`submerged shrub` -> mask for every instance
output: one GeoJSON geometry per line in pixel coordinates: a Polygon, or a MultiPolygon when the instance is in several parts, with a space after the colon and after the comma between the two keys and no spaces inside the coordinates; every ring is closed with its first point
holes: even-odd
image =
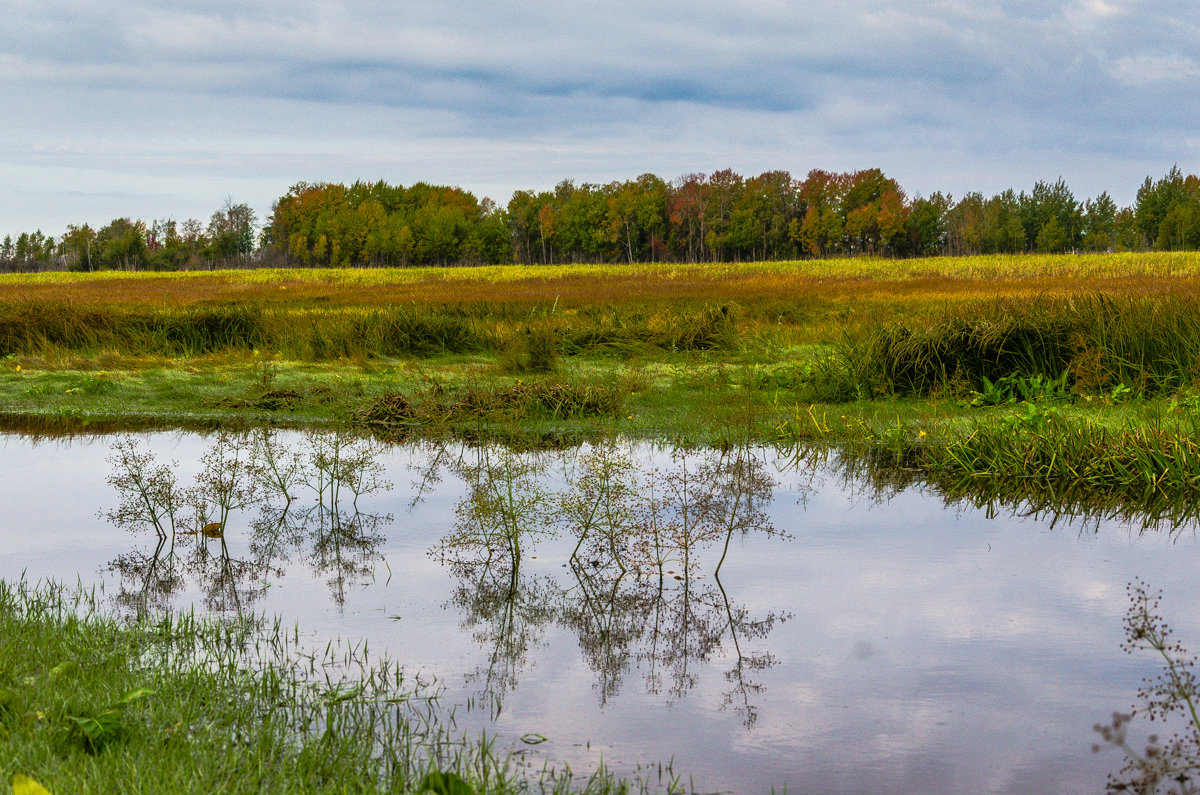
{"type": "Polygon", "coordinates": [[[1111,723],[1093,726],[1102,741],[1093,746],[1094,753],[1106,746],[1118,748],[1125,753],[1125,764],[1119,772],[1109,776],[1106,792],[1158,793],[1164,785],[1172,793],[1196,793],[1200,774],[1200,683],[1195,670],[1197,660],[1172,634],[1171,628],[1160,614],[1161,592],[1151,592],[1146,582],[1136,579],[1127,586],[1130,604],[1125,617],[1125,640],[1120,646],[1128,655],[1147,650],[1157,657],[1162,667],[1157,677],[1146,679],[1138,692],[1138,700],[1128,713],[1114,712],[1111,723]],[[1128,738],[1128,727],[1135,717],[1168,727],[1182,724],[1182,729],[1165,742],[1153,733],[1142,750],[1135,749],[1128,738]]]}

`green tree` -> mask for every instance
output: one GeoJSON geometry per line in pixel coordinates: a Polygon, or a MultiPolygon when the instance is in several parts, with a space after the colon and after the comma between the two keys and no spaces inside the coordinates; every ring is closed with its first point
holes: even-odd
{"type": "Polygon", "coordinates": [[[1068,242],[1068,237],[1055,216],[1051,216],[1047,222],[1041,227],[1036,238],[1036,249],[1042,253],[1060,253],[1064,251],[1068,242]]]}
{"type": "Polygon", "coordinates": [[[538,196],[530,190],[520,190],[514,192],[507,206],[507,213],[514,261],[524,264],[532,264],[535,260],[535,253],[540,247],[540,234],[538,220],[538,214],[541,204],[538,196]]]}
{"type": "Polygon", "coordinates": [[[745,181],[742,190],[733,207],[728,240],[739,258],[756,259],[773,259],[791,253],[793,247],[789,235],[789,224],[798,218],[800,204],[798,186],[787,171],[770,171],[745,181]]]}
{"type": "Polygon", "coordinates": [[[128,270],[137,270],[146,268],[147,250],[145,238],[146,227],[143,221],[134,221],[127,217],[121,217],[113,220],[97,232],[95,243],[96,253],[93,257],[100,268],[128,270]]]}
{"type": "Polygon", "coordinates": [[[507,212],[488,197],[480,201],[480,217],[468,242],[468,249],[479,262],[490,264],[512,263],[512,252],[509,229],[510,223],[507,212]]]}
{"type": "Polygon", "coordinates": [[[622,250],[621,258],[628,262],[643,261],[654,258],[666,227],[667,185],[654,174],[643,174],[637,180],[607,185],[606,239],[622,250]]]}
{"type": "Polygon", "coordinates": [[[68,225],[67,230],[60,242],[60,250],[64,257],[69,270],[80,271],[94,271],[93,252],[96,246],[97,233],[86,223],[81,226],[68,225]]]}
{"type": "Polygon", "coordinates": [[[744,178],[731,169],[724,169],[709,175],[703,195],[703,211],[705,227],[704,243],[707,249],[708,257],[715,261],[723,261],[725,255],[733,208],[742,189],[744,178]]]}
{"type": "Polygon", "coordinates": [[[947,236],[946,213],[952,202],[951,197],[935,192],[928,198],[918,198],[913,201],[905,224],[904,235],[905,245],[897,252],[911,256],[932,256],[942,252],[946,244],[947,236]]]}
{"type": "Polygon", "coordinates": [[[1022,222],[1027,240],[1032,240],[1039,251],[1043,251],[1041,234],[1053,218],[1057,229],[1051,230],[1052,241],[1057,247],[1055,251],[1073,250],[1080,245],[1083,229],[1083,208],[1060,177],[1053,185],[1039,180],[1029,195],[1023,193],[1018,197],[1022,222]]]}
{"type": "Polygon", "coordinates": [[[886,177],[880,169],[868,169],[847,175],[840,213],[847,244],[853,253],[885,253],[902,245],[904,226],[908,210],[903,192],[896,181],[886,177]]]}
{"type": "Polygon", "coordinates": [[[1107,192],[1103,192],[1098,196],[1085,202],[1083,210],[1083,228],[1082,245],[1084,249],[1091,251],[1108,251],[1114,246],[1116,225],[1117,207],[1107,192]]]}
{"type": "Polygon", "coordinates": [[[1200,200],[1192,199],[1179,202],[1171,205],[1159,226],[1159,234],[1154,246],[1159,250],[1194,250],[1200,247],[1200,200]]]}
{"type": "Polygon", "coordinates": [[[604,188],[586,183],[577,187],[571,180],[564,180],[555,187],[554,193],[556,242],[562,257],[574,262],[595,262],[609,259],[610,244],[607,233],[608,198],[604,188]]]}
{"type": "Polygon", "coordinates": [[[1135,213],[1133,208],[1127,207],[1118,211],[1114,220],[1114,242],[1116,251],[1143,251],[1146,246],[1144,237],[1138,225],[1135,213]]]}
{"type": "Polygon", "coordinates": [[[208,227],[209,243],[214,260],[235,260],[242,264],[246,264],[254,250],[256,239],[256,215],[250,207],[243,203],[235,204],[231,197],[226,197],[224,206],[212,214],[208,227]]]}
{"type": "Polygon", "coordinates": [[[803,208],[803,215],[798,221],[790,224],[789,237],[808,254],[814,256],[824,256],[842,251],[844,222],[841,212],[848,181],[846,176],[814,169],[810,171],[800,188],[800,197],[803,208]]]}
{"type": "Polygon", "coordinates": [[[1161,179],[1155,182],[1148,176],[1137,193],[1133,209],[1137,227],[1145,244],[1149,246],[1155,244],[1160,234],[1159,226],[1166,218],[1172,206],[1183,203],[1186,199],[1186,189],[1184,177],[1177,164],[1161,179]]]}

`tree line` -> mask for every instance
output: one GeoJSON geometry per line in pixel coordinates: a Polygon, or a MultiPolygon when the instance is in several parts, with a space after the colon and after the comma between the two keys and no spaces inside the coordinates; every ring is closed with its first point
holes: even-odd
{"type": "Polygon", "coordinates": [[[72,225],[57,239],[38,231],[5,236],[0,243],[0,270],[13,271],[67,270],[74,271],[117,270],[192,270],[234,266],[249,266],[262,261],[262,253],[256,215],[249,206],[227,200],[222,208],[213,213],[207,225],[195,218],[179,222],[173,219],[146,221],[120,217],[97,229],[88,224],[72,225]]]}
{"type": "Polygon", "coordinates": [[[0,267],[9,270],[187,269],[279,265],[331,267],[668,261],[723,262],[863,255],[893,257],[1038,252],[1200,250],[1200,176],[1184,175],[1176,165],[1162,179],[1145,178],[1132,206],[1119,208],[1107,192],[1080,202],[1063,180],[1036,183],[1029,192],[969,193],[956,200],[944,193],[912,197],[878,168],[840,174],[814,169],[802,180],[780,170],[745,178],[731,170],[687,175],[668,182],[652,174],[602,185],[564,180],[548,191],[516,190],[505,207],[459,188],[418,183],[407,187],[379,182],[296,184],[277,201],[261,229],[251,208],[228,201],[205,223],[116,219],[100,229],[73,225],[57,240],[39,231],[0,241],[0,267]]]}

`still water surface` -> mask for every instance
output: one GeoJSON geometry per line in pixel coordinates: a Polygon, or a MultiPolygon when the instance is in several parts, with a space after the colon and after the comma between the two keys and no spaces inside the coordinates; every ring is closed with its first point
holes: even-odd
{"type": "MultiPolygon", "coordinates": [[[[602,761],[620,772],[669,760],[699,791],[764,792],[1097,792],[1120,761],[1112,751],[1093,755],[1091,725],[1130,703],[1140,679],[1155,672],[1153,659],[1120,654],[1126,583],[1138,575],[1165,592],[1164,611],[1182,640],[1200,643],[1197,537],[1191,527],[1145,531],[1121,522],[1026,516],[949,504],[917,486],[889,493],[838,473],[836,462],[799,459],[771,450],[678,452],[640,444],[535,454],[451,444],[369,447],[375,488],[343,489],[338,502],[313,470],[291,482],[292,502],[256,496],[228,514],[224,542],[181,536],[174,559],[156,547],[154,530],[119,527],[120,489],[113,485],[115,437],[44,441],[9,435],[0,443],[0,576],[100,584],[115,611],[191,606],[227,615],[239,610],[278,615],[314,639],[360,638],[446,688],[443,704],[471,705],[456,716],[464,730],[487,729],[505,746],[585,770],[602,761]],[[529,528],[557,528],[558,535],[521,536],[518,560],[502,537],[506,510],[529,528]],[[638,528],[610,546],[604,528],[638,528]],[[520,742],[528,734],[548,738],[536,747],[520,742]]],[[[193,484],[217,438],[175,432],[120,438],[175,470],[181,488],[193,484]]],[[[273,435],[282,462],[310,460],[320,444],[299,433],[273,435]]]]}

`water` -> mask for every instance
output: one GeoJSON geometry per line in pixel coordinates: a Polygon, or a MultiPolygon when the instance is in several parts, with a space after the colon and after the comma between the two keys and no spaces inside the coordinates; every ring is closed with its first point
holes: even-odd
{"type": "MultiPolygon", "coordinates": [[[[193,605],[225,616],[239,610],[279,615],[318,642],[331,637],[366,639],[373,654],[388,652],[412,673],[441,682],[464,730],[487,729],[506,747],[583,770],[601,761],[622,772],[668,760],[701,791],[1096,792],[1121,762],[1116,752],[1093,754],[1091,725],[1128,706],[1141,679],[1156,672],[1154,658],[1121,654],[1127,582],[1139,575],[1165,592],[1164,611],[1181,639],[1200,645],[1196,536],[1192,527],[1143,531],[1134,523],[1026,517],[951,504],[915,486],[892,493],[838,473],[836,462],[793,459],[765,448],[738,455],[624,444],[589,465],[609,479],[587,478],[591,448],[539,454],[460,446],[343,447],[334,453],[370,452],[380,487],[354,496],[344,483],[336,505],[316,473],[292,483],[293,503],[253,501],[229,514],[224,541],[208,540],[208,556],[198,556],[200,536],[181,536],[173,562],[149,529],[129,533],[109,520],[122,495],[110,482],[115,437],[41,441],[10,435],[0,445],[0,576],[100,584],[114,611],[193,605]],[[573,512],[559,500],[575,489],[574,515],[604,499],[617,524],[641,528],[620,550],[585,542],[572,564],[577,539],[561,521],[573,512]],[[507,512],[530,513],[528,528],[561,520],[559,537],[522,538],[519,565],[497,532],[507,512]],[[654,539],[677,548],[658,571],[652,560],[654,539]]],[[[159,432],[135,437],[136,448],[174,466],[181,487],[202,473],[217,437],[159,432]]],[[[273,442],[311,463],[313,442],[301,434],[280,433],[273,442]]],[[[211,484],[207,520],[215,515],[211,484]]]]}

